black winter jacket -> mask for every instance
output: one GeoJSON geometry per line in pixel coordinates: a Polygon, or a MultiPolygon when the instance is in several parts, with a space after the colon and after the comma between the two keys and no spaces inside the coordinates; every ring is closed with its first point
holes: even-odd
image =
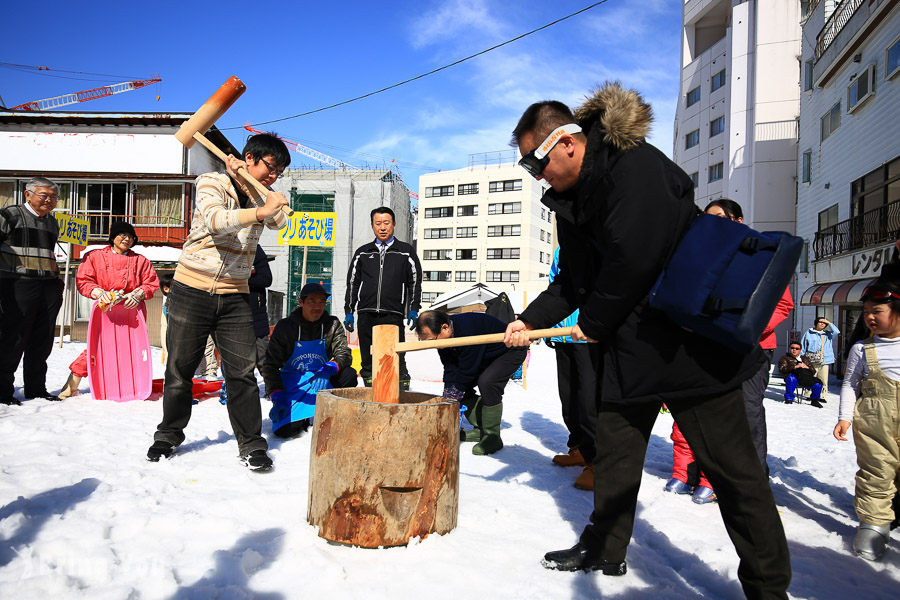
{"type": "Polygon", "coordinates": [[[325,339],[326,359],[337,363],[340,369],[346,368],[352,364],[352,354],[347,342],[346,335],[339,319],[325,312],[316,322],[310,322],[303,318],[301,308],[299,307],[293,310],[288,317],[279,321],[272,332],[262,370],[267,394],[284,389],[280,371],[287,362],[294,350],[296,341],[308,341],[325,339]]]}
{"type": "Polygon", "coordinates": [[[356,312],[382,312],[393,313],[405,318],[410,310],[419,311],[421,299],[422,270],[417,256],[411,245],[394,238],[394,242],[389,246],[382,257],[375,241],[366,244],[357,249],[351,261],[348,272],[345,302],[345,314],[356,312]]]}
{"type": "MultiPolygon", "coordinates": [[[[454,385],[463,390],[476,385],[479,376],[496,358],[508,352],[519,350],[507,348],[502,342],[440,349],[438,351],[444,370],[443,380],[445,385],[454,385]]],[[[471,312],[451,315],[452,335],[456,338],[505,332],[507,324],[492,316],[484,313],[471,312]]]]}
{"type": "Polygon", "coordinates": [[[269,322],[267,310],[266,288],[272,285],[273,278],[265,251],[257,245],[253,266],[248,282],[251,307],[253,319],[253,326],[256,337],[267,337],[269,333],[269,322]]]}
{"type": "Polygon", "coordinates": [[[549,328],[580,308],[579,325],[585,334],[600,342],[594,351],[603,352],[602,384],[597,388],[602,402],[644,402],[718,395],[735,389],[760,368],[765,359],[759,347],[749,355],[738,354],[673,324],[663,313],[648,307],[648,293],[698,209],[693,202],[693,187],[690,178],[661,152],[644,141],[651,119],[650,109],[636,93],[630,93],[613,83],[600,88],[576,113],[576,119],[589,138],[577,185],[563,194],[549,190],[541,201],[556,213],[560,247],[559,274],[550,285],[520,316],[534,328],[549,328]]]}

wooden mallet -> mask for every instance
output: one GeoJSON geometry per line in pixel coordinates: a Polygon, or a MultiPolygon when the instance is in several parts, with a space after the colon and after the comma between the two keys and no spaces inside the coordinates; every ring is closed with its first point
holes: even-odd
{"type": "MultiPolygon", "coordinates": [[[[246,90],[246,87],[238,77],[232,76],[210,97],[190,119],[182,124],[174,136],[187,148],[191,148],[195,142],[199,142],[222,161],[226,162],[226,155],[216,146],[203,135],[234,103],[246,90]]],[[[242,166],[237,173],[256,190],[262,200],[270,191],[246,171],[242,166]]],[[[287,206],[282,206],[282,211],[288,216],[293,215],[293,211],[287,206]]]]}
{"type": "MultiPolygon", "coordinates": [[[[399,403],[399,353],[420,350],[446,348],[504,342],[505,333],[501,333],[411,342],[399,343],[399,327],[392,325],[378,325],[373,327],[372,360],[373,377],[372,381],[373,391],[372,399],[376,402],[389,403],[399,403]]],[[[529,340],[559,336],[570,336],[574,327],[562,327],[527,331],[529,340]]]]}

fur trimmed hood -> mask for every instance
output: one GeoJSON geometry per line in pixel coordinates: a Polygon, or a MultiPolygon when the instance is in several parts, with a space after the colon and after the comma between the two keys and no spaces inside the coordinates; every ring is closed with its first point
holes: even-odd
{"type": "Polygon", "coordinates": [[[629,150],[644,141],[650,130],[653,117],[650,105],[646,103],[638,92],[632,89],[625,89],[619,81],[612,81],[603,84],[596,88],[574,112],[575,119],[589,138],[589,147],[601,142],[619,151],[629,150]],[[598,139],[597,132],[601,132],[603,136],[598,139]]]}

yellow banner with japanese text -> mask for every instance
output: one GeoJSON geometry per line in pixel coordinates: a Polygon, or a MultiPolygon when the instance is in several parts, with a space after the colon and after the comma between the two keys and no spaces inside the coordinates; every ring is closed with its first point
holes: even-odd
{"type": "Polygon", "coordinates": [[[76,217],[66,213],[57,212],[53,214],[56,218],[59,226],[59,236],[58,240],[61,242],[69,242],[77,245],[84,246],[88,246],[89,228],[89,222],[87,219],[76,217]]]}
{"type": "Polygon", "coordinates": [[[296,212],[293,216],[288,218],[288,222],[285,228],[279,231],[278,245],[334,247],[335,243],[334,239],[336,212],[296,212]]]}

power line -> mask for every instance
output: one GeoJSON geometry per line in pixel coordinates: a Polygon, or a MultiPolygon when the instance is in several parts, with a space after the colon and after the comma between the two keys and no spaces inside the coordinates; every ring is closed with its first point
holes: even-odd
{"type": "MultiPolygon", "coordinates": [[[[601,0],[582,9],[511,39],[433,70],[383,88],[343,101],[288,117],[254,123],[254,125],[265,125],[280,122],[314,114],[344,105],[379,94],[434,74],[472,59],[512,43],[571,18],[607,2],[609,0],[601,0]]],[[[243,127],[227,127],[219,130],[241,129],[243,127]]]]}
{"type": "Polygon", "coordinates": [[[89,75],[109,78],[132,79],[141,79],[141,77],[120,75],[106,74],[88,72],[74,71],[59,69],[52,69],[46,66],[37,66],[23,65],[14,63],[0,62],[0,67],[11,68],[9,69],[24,71],[36,71],[38,75],[55,76],[49,72],[51,71],[54,73],[66,73],[82,75],[89,75]]]}

